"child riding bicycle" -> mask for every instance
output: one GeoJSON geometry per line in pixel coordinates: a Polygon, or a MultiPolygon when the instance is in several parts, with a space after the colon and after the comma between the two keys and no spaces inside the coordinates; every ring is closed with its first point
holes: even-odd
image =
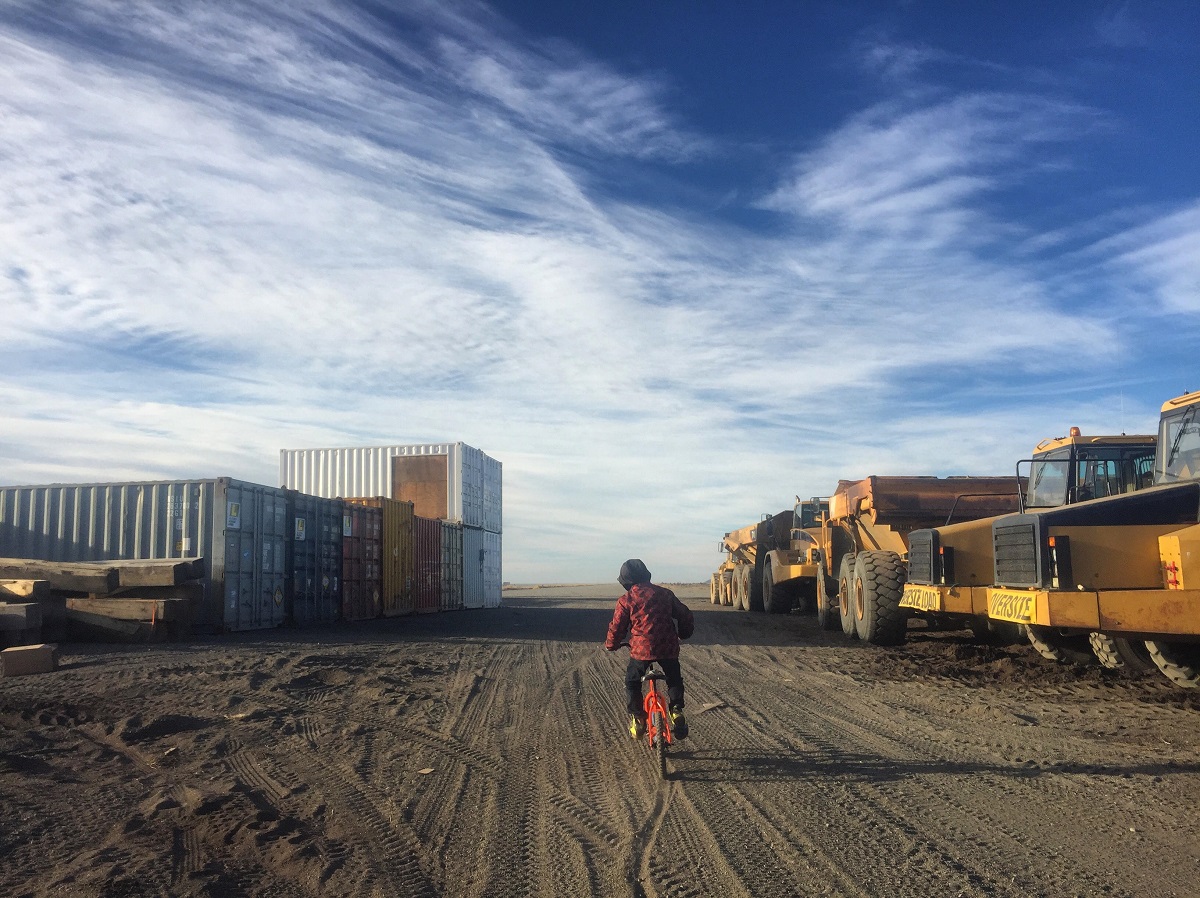
{"type": "Polygon", "coordinates": [[[651,664],[657,661],[666,675],[672,731],[675,738],[686,738],[688,729],[684,714],[684,687],[679,660],[680,640],[690,638],[694,629],[693,613],[669,589],[652,583],[650,573],[640,559],[629,559],[622,566],[617,580],[626,591],[618,600],[605,642],[606,649],[614,651],[627,643],[630,649],[630,658],[625,677],[628,710],[631,718],[629,732],[636,740],[645,734],[645,724],[642,714],[642,678],[651,664]]]}

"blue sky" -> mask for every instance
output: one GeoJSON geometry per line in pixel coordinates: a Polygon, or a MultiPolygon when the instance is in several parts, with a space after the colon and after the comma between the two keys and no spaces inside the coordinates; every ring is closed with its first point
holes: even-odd
{"type": "Polygon", "coordinates": [[[430,2],[5,2],[0,8],[0,301],[5,338],[0,377],[0,483],[231,477],[276,484],[279,448],[466,441],[505,465],[504,579],[520,582],[613,581],[622,560],[640,555],[660,580],[707,580],[722,533],[868,474],[1004,474],[1041,439],[1067,432],[1152,432],[1163,400],[1200,385],[1191,356],[1200,326],[1200,5],[1187,2],[936,3],[430,2]]]}

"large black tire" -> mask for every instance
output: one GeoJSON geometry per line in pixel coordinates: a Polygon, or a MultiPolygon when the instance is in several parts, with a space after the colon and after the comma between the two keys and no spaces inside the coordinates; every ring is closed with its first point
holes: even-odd
{"type": "Polygon", "coordinates": [[[748,566],[747,575],[747,589],[746,594],[747,610],[761,614],[764,610],[764,595],[761,575],[755,566],[748,566]]]}
{"type": "Polygon", "coordinates": [[[838,588],[839,620],[843,634],[851,638],[857,638],[857,629],[853,609],[853,556],[847,555],[842,558],[839,571],[838,588]]]}
{"type": "Polygon", "coordinates": [[[720,573],[714,573],[710,578],[710,604],[717,605],[721,603],[720,586],[720,573]]]}
{"type": "Polygon", "coordinates": [[[763,609],[769,614],[785,614],[790,612],[794,605],[797,588],[796,581],[786,581],[778,584],[774,582],[771,564],[764,564],[762,588],[763,602],[763,609]]]}
{"type": "Polygon", "coordinates": [[[1147,641],[1145,645],[1154,663],[1162,673],[1176,685],[1187,688],[1200,688],[1200,644],[1162,641],[1147,641]]]}
{"type": "Polygon", "coordinates": [[[734,608],[739,611],[749,611],[749,604],[748,589],[751,570],[749,566],[744,564],[739,564],[734,570],[734,608]]]}
{"type": "Polygon", "coordinates": [[[820,629],[826,631],[837,631],[840,627],[840,620],[837,595],[837,581],[826,575],[825,566],[823,561],[819,569],[816,585],[817,589],[816,602],[816,609],[817,619],[820,629]]]}
{"type": "Polygon", "coordinates": [[[889,551],[874,550],[858,553],[855,558],[854,579],[854,614],[857,633],[863,641],[876,645],[896,645],[905,641],[907,629],[907,612],[899,606],[906,575],[906,567],[898,554],[889,551]]]}
{"type": "Polygon", "coordinates": [[[1135,674],[1144,674],[1158,670],[1144,642],[1136,641],[1097,632],[1092,632],[1089,636],[1090,645],[1100,664],[1105,668],[1125,671],[1135,674]]]}
{"type": "Polygon", "coordinates": [[[1055,662],[1089,666],[1098,664],[1098,659],[1092,650],[1088,636],[1084,634],[1064,634],[1051,627],[1031,624],[1026,627],[1030,644],[1044,657],[1055,662]]]}

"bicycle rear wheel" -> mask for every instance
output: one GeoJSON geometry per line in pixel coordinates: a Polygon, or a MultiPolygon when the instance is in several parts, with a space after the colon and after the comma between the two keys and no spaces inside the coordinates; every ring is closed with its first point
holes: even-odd
{"type": "Polygon", "coordinates": [[[667,775],[666,764],[666,736],[664,730],[664,722],[661,713],[656,712],[652,716],[655,734],[654,743],[654,750],[656,758],[656,763],[660,778],[665,779],[667,775]]]}

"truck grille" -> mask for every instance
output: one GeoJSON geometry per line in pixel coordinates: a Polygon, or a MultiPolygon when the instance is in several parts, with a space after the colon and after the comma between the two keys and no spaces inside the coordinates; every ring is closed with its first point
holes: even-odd
{"type": "Polygon", "coordinates": [[[908,556],[908,582],[923,584],[932,584],[936,583],[934,561],[938,543],[936,530],[928,529],[912,531],[909,537],[908,556]]]}
{"type": "Polygon", "coordinates": [[[1024,517],[1012,523],[996,523],[993,527],[993,540],[995,555],[995,583],[1000,586],[1025,587],[1042,586],[1042,568],[1040,558],[1037,519],[1033,517],[1024,517]]]}

